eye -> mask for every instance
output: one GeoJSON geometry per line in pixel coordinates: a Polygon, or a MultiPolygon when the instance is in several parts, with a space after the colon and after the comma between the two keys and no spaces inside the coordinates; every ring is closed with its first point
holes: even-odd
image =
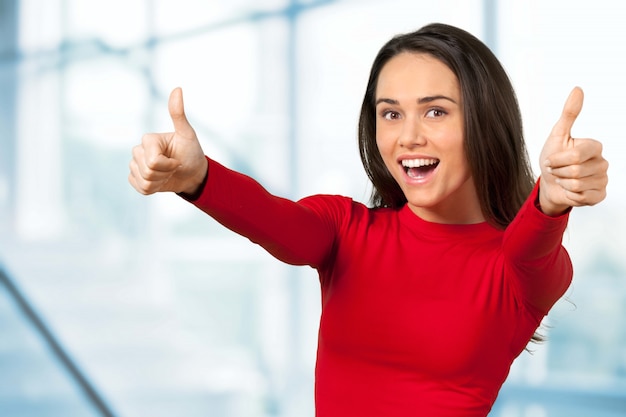
{"type": "Polygon", "coordinates": [[[400,114],[396,111],[390,110],[386,110],[381,113],[381,115],[382,117],[387,120],[396,120],[400,118],[400,114]]]}
{"type": "Polygon", "coordinates": [[[426,114],[426,117],[433,118],[438,118],[443,116],[447,114],[447,112],[439,108],[431,108],[433,109],[429,109],[426,114]]]}

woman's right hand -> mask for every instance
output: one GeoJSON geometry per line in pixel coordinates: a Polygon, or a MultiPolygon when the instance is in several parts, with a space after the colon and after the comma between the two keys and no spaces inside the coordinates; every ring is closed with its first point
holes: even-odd
{"type": "Polygon", "coordinates": [[[168,107],[174,128],[174,132],[145,134],[142,138],[141,144],[133,148],[128,179],[131,185],[139,192],[146,195],[158,192],[170,191],[178,193],[195,194],[207,175],[208,163],[194,130],[185,116],[182,91],[179,87],[172,91],[169,98],[168,107]]]}

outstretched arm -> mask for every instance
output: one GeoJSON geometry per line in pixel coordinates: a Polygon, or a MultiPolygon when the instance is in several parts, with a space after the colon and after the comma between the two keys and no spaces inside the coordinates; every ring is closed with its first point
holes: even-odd
{"type": "Polygon", "coordinates": [[[512,276],[516,277],[516,285],[526,301],[543,312],[547,312],[563,294],[569,285],[572,277],[572,266],[568,254],[561,244],[562,236],[567,225],[568,211],[571,207],[597,204],[605,198],[606,194],[608,162],[602,157],[602,143],[592,139],[572,139],[571,129],[582,108],[583,100],[583,91],[577,87],[571,92],[564,106],[562,114],[552,130],[541,153],[541,177],[535,189],[505,233],[504,250],[512,276]]]}
{"type": "Polygon", "coordinates": [[[128,179],[131,185],[139,192],[146,195],[166,191],[178,193],[184,197],[195,196],[194,204],[225,226],[259,244],[278,259],[293,264],[306,264],[316,267],[322,265],[334,244],[336,222],[311,208],[306,203],[293,201],[272,195],[253,179],[224,167],[204,155],[194,130],[185,117],[181,88],[176,88],[170,95],[168,108],[174,127],[174,132],[145,134],[141,144],[133,148],[133,152],[128,179]]]}
{"type": "Polygon", "coordinates": [[[572,264],[568,254],[562,244],[562,238],[568,222],[569,215],[568,211],[558,216],[551,216],[542,212],[539,206],[539,198],[540,190],[543,185],[543,179],[540,179],[524,204],[505,232],[503,240],[503,252],[505,257],[506,273],[523,301],[527,304],[546,314],[557,300],[562,296],[570,285],[573,273],[572,264]]]}

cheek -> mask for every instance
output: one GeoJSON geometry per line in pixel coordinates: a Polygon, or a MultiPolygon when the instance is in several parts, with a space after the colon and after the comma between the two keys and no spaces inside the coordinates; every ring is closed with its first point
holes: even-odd
{"type": "Polygon", "coordinates": [[[395,163],[393,149],[388,142],[382,141],[377,140],[376,145],[377,143],[377,149],[382,161],[387,168],[390,169],[391,164],[395,163]]]}
{"type": "Polygon", "coordinates": [[[458,131],[452,131],[446,132],[446,134],[442,136],[439,142],[439,148],[451,157],[455,159],[456,163],[462,163],[464,166],[467,162],[466,153],[465,149],[463,136],[459,135],[458,131]]]}

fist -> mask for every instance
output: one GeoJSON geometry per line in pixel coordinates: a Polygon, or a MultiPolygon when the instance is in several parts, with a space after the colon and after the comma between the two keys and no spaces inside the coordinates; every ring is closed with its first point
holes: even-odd
{"type": "Polygon", "coordinates": [[[131,185],[139,192],[146,195],[166,191],[191,194],[195,193],[207,174],[208,164],[194,130],[187,120],[184,110],[182,91],[179,87],[172,91],[169,98],[168,108],[173,125],[174,131],[166,133],[153,133],[144,135],[140,144],[133,148],[128,179],[131,185]]]}
{"type": "Polygon", "coordinates": [[[606,188],[608,181],[608,162],[602,157],[602,145],[599,141],[592,139],[574,139],[571,135],[572,127],[582,108],[584,96],[582,90],[576,86],[572,91],[566,101],[561,116],[553,128],[543,148],[540,156],[541,176],[539,195],[541,208],[544,213],[553,216],[561,214],[570,207],[579,206],[594,205],[606,198],[606,188]]]}

